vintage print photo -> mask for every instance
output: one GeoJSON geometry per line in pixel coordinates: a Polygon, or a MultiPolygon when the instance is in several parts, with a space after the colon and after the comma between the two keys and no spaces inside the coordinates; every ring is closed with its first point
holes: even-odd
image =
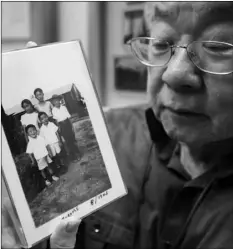
{"type": "MultiPolygon", "coordinates": [[[[69,216],[69,210],[72,214],[81,210],[81,205],[85,204],[87,208],[80,212],[80,216],[93,212],[101,203],[96,204],[96,196],[110,195],[106,200],[111,201],[125,194],[125,189],[114,156],[101,115],[92,85],[88,81],[88,70],[85,71],[85,60],[81,53],[81,48],[78,42],[71,42],[26,50],[7,53],[3,56],[3,77],[2,124],[14,165],[23,192],[24,200],[20,200],[18,195],[17,200],[13,198],[17,208],[17,202],[27,200],[24,205],[28,207],[34,227],[39,229],[58,217],[63,218],[69,216]],[[72,52],[78,57],[68,62],[65,57],[60,56],[72,52]],[[118,182],[111,180],[111,174],[118,178],[118,182]],[[112,189],[118,186],[120,190],[118,194],[112,189]],[[98,135],[98,127],[102,124],[102,130],[98,135]],[[112,158],[105,154],[109,150],[112,154],[112,158]],[[97,136],[102,138],[98,140],[97,136]],[[113,193],[111,198],[111,189],[113,193]]],[[[16,183],[11,183],[9,178],[13,177],[7,164],[3,166],[4,174],[11,194],[15,195],[16,183]]],[[[103,204],[108,204],[104,200],[103,204]]]]}
{"type": "Polygon", "coordinates": [[[36,227],[40,226],[57,216],[98,194],[110,188],[111,186],[92,126],[85,103],[85,101],[74,84],[71,84],[47,93],[41,88],[36,88],[33,93],[32,99],[22,99],[21,103],[6,111],[3,120],[3,124],[16,166],[22,186],[34,220],[36,227]]]}

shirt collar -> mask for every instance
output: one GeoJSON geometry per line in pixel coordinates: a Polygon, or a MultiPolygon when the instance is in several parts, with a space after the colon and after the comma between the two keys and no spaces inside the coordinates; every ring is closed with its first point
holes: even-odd
{"type": "Polygon", "coordinates": [[[179,156],[180,149],[179,145],[168,136],[165,131],[162,125],[159,121],[155,116],[152,108],[146,109],[146,119],[150,135],[152,140],[155,144],[158,152],[158,156],[160,160],[166,163],[166,167],[180,177],[185,181],[185,187],[196,187],[205,188],[210,181],[219,180],[223,179],[230,176],[233,176],[233,156],[231,155],[225,158],[224,161],[220,162],[205,173],[194,179],[192,179],[184,169],[180,161],[180,154],[179,156]]]}
{"type": "Polygon", "coordinates": [[[185,186],[190,187],[198,187],[205,188],[209,182],[219,182],[229,177],[231,177],[233,180],[233,169],[232,158],[226,158],[225,160],[220,163],[215,164],[211,169],[207,171],[203,174],[196,178],[186,183],[185,186]]]}
{"type": "Polygon", "coordinates": [[[190,180],[190,178],[186,172],[184,170],[180,162],[179,157],[179,147],[176,142],[171,139],[166,133],[162,125],[159,121],[155,116],[153,111],[152,108],[150,108],[146,110],[146,119],[150,135],[152,140],[155,144],[156,145],[156,149],[158,152],[158,156],[161,161],[165,163],[170,170],[173,171],[185,180],[190,180]]]}

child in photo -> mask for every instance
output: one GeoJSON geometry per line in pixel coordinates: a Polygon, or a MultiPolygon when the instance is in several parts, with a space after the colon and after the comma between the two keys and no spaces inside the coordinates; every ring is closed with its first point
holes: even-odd
{"type": "Polygon", "coordinates": [[[49,155],[50,155],[57,166],[59,168],[63,165],[63,161],[61,157],[61,139],[58,133],[58,128],[54,123],[49,121],[48,115],[44,112],[40,112],[38,115],[38,117],[42,125],[40,129],[40,135],[44,138],[47,145],[48,145],[47,149],[48,148],[49,155]]]}
{"type": "Polygon", "coordinates": [[[26,99],[24,99],[21,103],[21,107],[25,110],[25,114],[22,115],[20,120],[23,127],[24,133],[27,142],[28,140],[27,132],[25,131],[25,127],[30,124],[33,124],[36,128],[36,129],[39,133],[39,125],[38,114],[31,102],[30,100],[26,99]]]}
{"type": "Polygon", "coordinates": [[[26,153],[28,153],[31,159],[32,164],[33,166],[37,164],[42,176],[45,181],[46,186],[50,186],[51,184],[50,180],[47,178],[47,174],[49,175],[52,180],[57,181],[60,179],[54,175],[53,171],[50,167],[50,163],[52,163],[52,161],[48,154],[47,145],[45,139],[39,135],[37,133],[36,127],[31,124],[26,127],[26,131],[30,139],[28,143],[26,153]]]}
{"type": "Polygon", "coordinates": [[[72,124],[70,120],[71,115],[70,114],[65,106],[61,105],[60,101],[61,99],[62,98],[58,95],[53,95],[52,98],[53,109],[52,110],[53,117],[56,121],[60,129],[61,136],[63,137],[67,146],[68,147],[70,156],[71,156],[72,160],[80,160],[80,153],[77,145],[76,142],[75,134],[74,133],[72,124]]]}
{"type": "Polygon", "coordinates": [[[42,89],[40,88],[36,88],[34,91],[35,98],[38,100],[38,104],[35,105],[36,110],[39,112],[44,112],[48,115],[49,119],[49,120],[53,122],[54,121],[52,117],[52,110],[53,106],[50,101],[45,101],[44,98],[44,94],[42,89]]]}

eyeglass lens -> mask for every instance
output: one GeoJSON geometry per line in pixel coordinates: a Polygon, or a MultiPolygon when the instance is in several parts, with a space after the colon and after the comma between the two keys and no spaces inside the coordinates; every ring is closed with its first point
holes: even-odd
{"type": "Polygon", "coordinates": [[[189,45],[187,49],[190,58],[196,66],[200,68],[209,72],[220,73],[227,73],[233,71],[233,45],[232,45],[225,43],[208,41],[206,42],[194,42],[189,45]]]}
{"type": "MultiPolygon", "coordinates": [[[[198,68],[208,72],[219,73],[229,73],[233,71],[233,45],[226,43],[221,42],[205,41],[195,41],[188,45],[187,50],[189,57],[192,61],[198,68]]],[[[145,64],[151,66],[162,66],[166,65],[169,61],[172,55],[172,51],[178,48],[172,47],[169,43],[165,41],[161,41],[153,38],[140,38],[134,40],[131,44],[133,51],[140,61],[145,64]]]]}

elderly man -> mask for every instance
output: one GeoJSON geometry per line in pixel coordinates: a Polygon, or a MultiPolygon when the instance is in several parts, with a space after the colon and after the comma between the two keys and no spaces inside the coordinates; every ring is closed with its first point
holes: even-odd
{"type": "MultiPolygon", "coordinates": [[[[233,91],[233,2],[174,2],[154,3],[150,2],[145,7],[145,17],[149,33],[147,37],[134,38],[130,42],[133,52],[142,63],[148,66],[148,94],[150,98],[150,108],[146,110],[146,120],[143,119],[142,111],[131,111],[131,117],[126,117],[124,113],[109,114],[107,118],[122,173],[129,192],[127,196],[115,202],[85,219],[79,227],[75,248],[100,248],[111,249],[115,248],[166,249],[185,249],[189,248],[210,249],[229,249],[233,247],[233,91]],[[118,122],[127,121],[121,132],[123,139],[119,138],[120,132],[113,129],[114,118],[118,122]]],[[[70,239],[64,236],[64,246],[70,239]]],[[[56,236],[57,230],[52,237],[56,236]]]]}

